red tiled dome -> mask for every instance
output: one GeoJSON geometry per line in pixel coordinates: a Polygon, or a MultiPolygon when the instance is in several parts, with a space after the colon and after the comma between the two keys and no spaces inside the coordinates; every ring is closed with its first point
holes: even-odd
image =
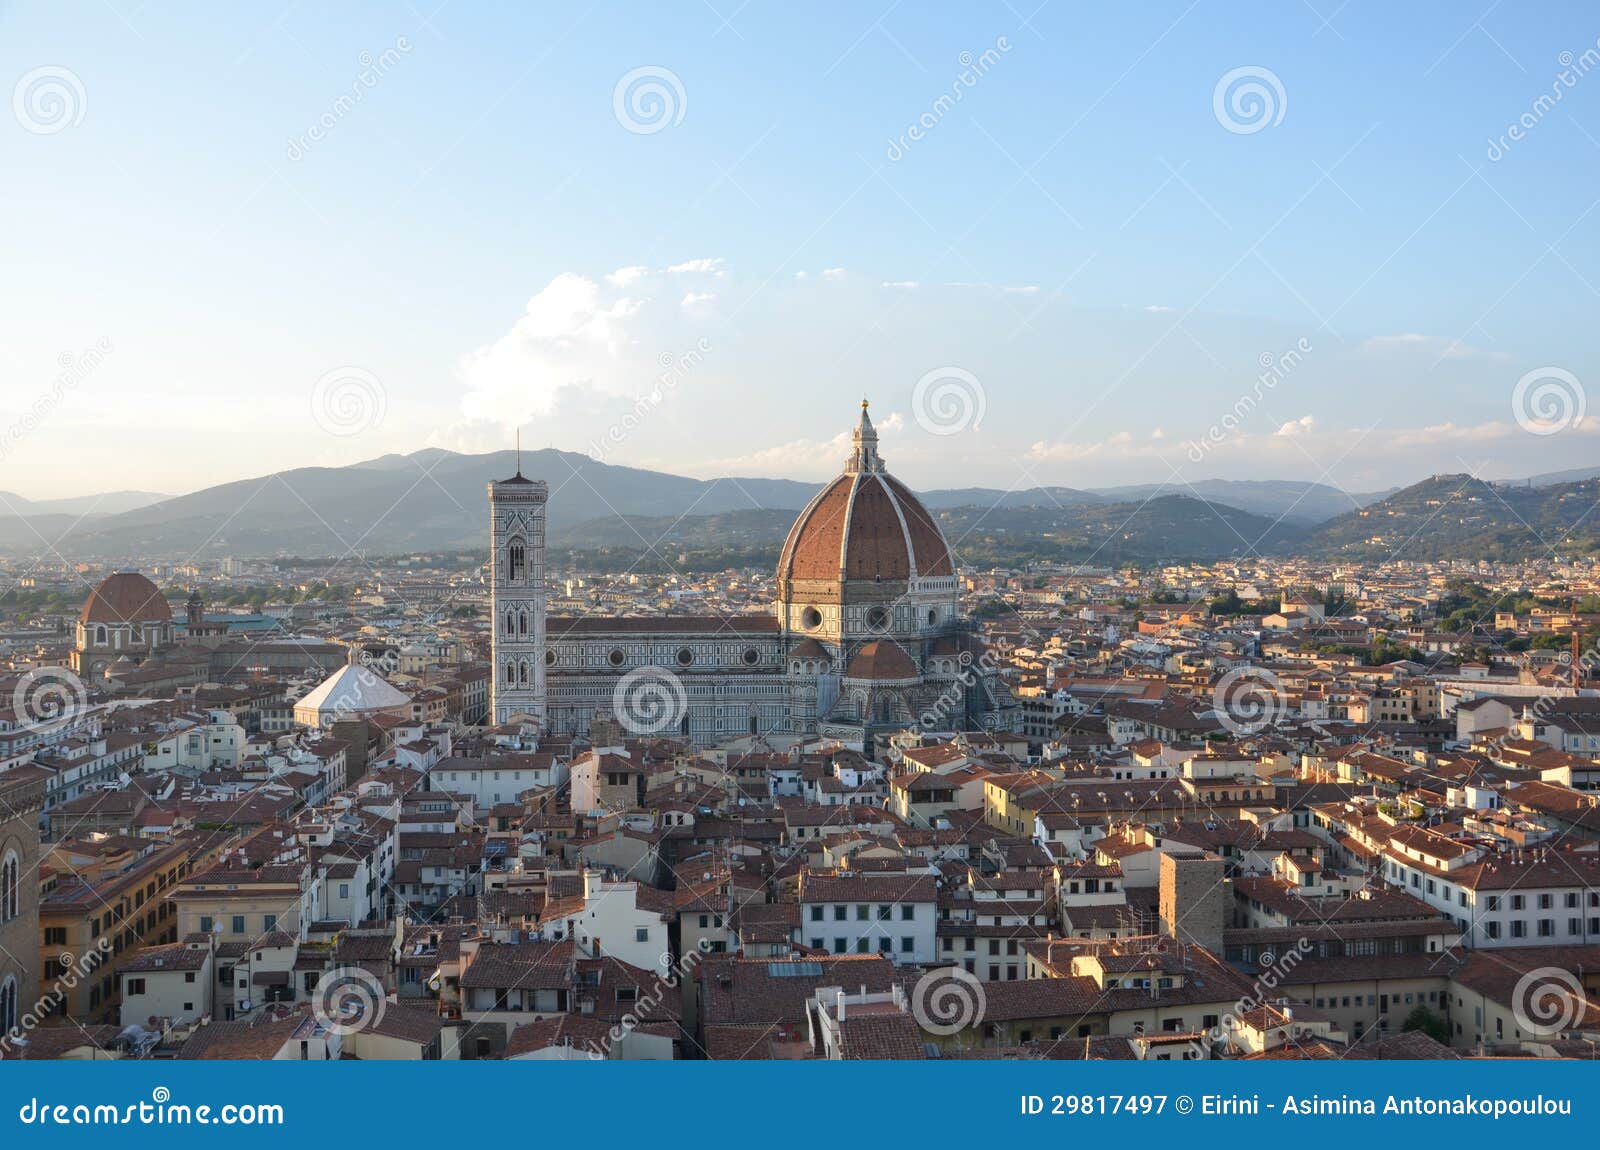
{"type": "Polygon", "coordinates": [[[779,556],[778,580],[903,580],[913,576],[950,576],[954,572],[948,545],[930,514],[903,484],[881,471],[843,474],[827,486],[798,517],[779,556]]]}
{"type": "Polygon", "coordinates": [[[907,654],[897,643],[887,640],[875,640],[864,645],[850,662],[844,677],[848,679],[872,681],[899,681],[917,679],[918,673],[915,665],[907,654]]]}
{"type": "Polygon", "coordinates": [[[104,580],[91,592],[80,613],[79,622],[115,625],[129,623],[169,623],[172,618],[170,607],[163,593],[148,578],[136,573],[115,573],[104,580]]]}

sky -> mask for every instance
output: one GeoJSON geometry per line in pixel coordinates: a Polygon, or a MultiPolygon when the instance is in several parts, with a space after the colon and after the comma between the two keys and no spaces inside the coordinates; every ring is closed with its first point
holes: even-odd
{"type": "Polygon", "coordinates": [[[1077,487],[1214,478],[1305,479],[1367,492],[1456,471],[1503,479],[1595,465],[1600,433],[1596,310],[1600,302],[1600,12],[1581,4],[1353,3],[944,4],[594,3],[239,6],[99,0],[0,6],[0,396],[0,490],[36,500],[128,489],[176,493],[301,465],[337,466],[397,451],[552,446],[679,474],[823,478],[838,471],[861,397],[870,398],[887,464],[914,486],[1077,487]]]}

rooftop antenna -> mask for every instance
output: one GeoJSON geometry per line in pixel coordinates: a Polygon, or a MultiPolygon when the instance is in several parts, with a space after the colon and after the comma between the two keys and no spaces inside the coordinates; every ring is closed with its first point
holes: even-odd
{"type": "Polygon", "coordinates": [[[521,477],[520,454],[520,427],[517,427],[515,434],[516,470],[516,476],[521,477]]]}

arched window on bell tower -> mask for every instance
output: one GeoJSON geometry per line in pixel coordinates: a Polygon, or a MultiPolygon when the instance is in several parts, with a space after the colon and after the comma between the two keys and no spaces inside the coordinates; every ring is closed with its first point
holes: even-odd
{"type": "Polygon", "coordinates": [[[524,542],[520,536],[512,539],[508,545],[507,551],[508,567],[507,578],[510,583],[521,583],[525,577],[526,565],[526,550],[524,542]]]}

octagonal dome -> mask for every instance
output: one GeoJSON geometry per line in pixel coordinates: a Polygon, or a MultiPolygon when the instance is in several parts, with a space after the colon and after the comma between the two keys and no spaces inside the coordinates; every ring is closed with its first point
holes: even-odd
{"type": "Polygon", "coordinates": [[[885,471],[877,450],[877,437],[863,400],[860,422],[853,435],[854,450],[843,474],[827,485],[805,508],[795,522],[780,553],[777,574],[779,581],[848,581],[899,580],[955,574],[949,548],[936,522],[912,492],[885,471]]]}

